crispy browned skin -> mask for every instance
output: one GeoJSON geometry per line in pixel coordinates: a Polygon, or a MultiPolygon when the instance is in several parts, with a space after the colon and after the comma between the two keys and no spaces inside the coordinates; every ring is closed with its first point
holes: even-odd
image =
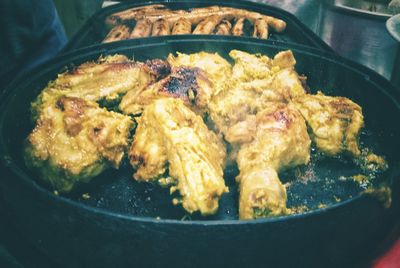
{"type": "Polygon", "coordinates": [[[152,31],[151,35],[154,36],[158,36],[169,35],[170,33],[170,27],[168,22],[164,19],[159,19],[153,23],[152,31]]]}
{"type": "Polygon", "coordinates": [[[231,75],[231,64],[217,53],[210,53],[202,51],[198,53],[192,54],[184,54],[178,52],[176,56],[172,54],[169,54],[167,60],[173,67],[187,66],[193,68],[199,68],[203,70],[207,75],[208,79],[212,82],[213,91],[212,95],[215,96],[219,92],[230,86],[228,82],[231,75]]]}
{"type": "Polygon", "coordinates": [[[210,16],[199,23],[196,27],[193,32],[193,34],[211,34],[214,30],[217,25],[220,21],[222,19],[218,16],[215,15],[211,16],[210,16]]]}
{"type": "Polygon", "coordinates": [[[104,43],[122,40],[127,39],[130,37],[130,28],[127,26],[123,24],[121,24],[112,28],[112,29],[108,34],[103,41],[104,43]]]}
{"type": "Polygon", "coordinates": [[[152,22],[149,20],[145,18],[144,19],[138,20],[132,32],[131,33],[130,38],[134,38],[147,37],[149,36],[152,30],[152,22]]]}
{"type": "Polygon", "coordinates": [[[220,24],[218,24],[215,30],[215,34],[218,35],[230,35],[232,27],[232,24],[228,21],[230,20],[223,19],[220,24]]]}
{"type": "Polygon", "coordinates": [[[232,34],[235,36],[242,36],[244,33],[243,29],[244,25],[245,18],[242,17],[242,18],[237,19],[232,29],[232,34]]]}
{"type": "Polygon", "coordinates": [[[175,35],[187,34],[191,34],[191,29],[192,25],[189,20],[186,19],[182,17],[175,22],[172,28],[172,34],[175,35]]]}
{"type": "Polygon", "coordinates": [[[119,107],[125,114],[131,114],[136,115],[141,114],[144,108],[155,100],[158,99],[168,97],[178,98],[184,101],[184,103],[192,107],[196,110],[204,110],[210,101],[213,91],[213,86],[204,71],[198,68],[179,67],[177,68],[172,68],[171,74],[163,79],[146,88],[142,91],[132,91],[127,93],[122,100],[119,107]]]}
{"type": "Polygon", "coordinates": [[[252,36],[257,38],[266,39],[268,38],[268,26],[267,21],[261,18],[256,20],[255,19],[253,34],[252,36]]]}
{"type": "Polygon", "coordinates": [[[51,98],[55,95],[64,95],[74,97],[82,98],[86,100],[98,101],[104,99],[109,100],[113,100],[117,99],[131,89],[140,89],[145,87],[154,81],[158,75],[157,71],[153,66],[130,60],[125,55],[114,55],[101,58],[95,62],[87,62],[78,66],[74,69],[61,74],[51,83],[42,92],[38,98],[44,103],[47,97],[51,98]]]}
{"type": "Polygon", "coordinates": [[[189,109],[180,99],[164,98],[155,101],[146,107],[142,115],[138,120],[138,127],[136,131],[135,138],[129,151],[129,156],[132,164],[136,170],[134,178],[141,181],[152,181],[161,179],[160,183],[165,184],[163,181],[170,181],[166,184],[172,184],[171,193],[178,190],[182,200],[175,200],[174,204],[181,203],[185,210],[191,213],[198,211],[204,215],[214,214],[218,208],[218,201],[222,194],[228,191],[223,178],[224,159],[226,154],[225,147],[220,137],[208,129],[202,118],[189,109]]]}

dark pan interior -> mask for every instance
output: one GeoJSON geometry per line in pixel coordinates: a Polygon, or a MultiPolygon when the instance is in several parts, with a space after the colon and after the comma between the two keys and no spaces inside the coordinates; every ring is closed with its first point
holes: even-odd
{"type": "MultiPolygon", "coordinates": [[[[284,49],[292,49],[297,61],[296,69],[298,73],[306,75],[309,87],[314,92],[321,90],[327,94],[348,97],[362,106],[365,118],[366,126],[361,137],[362,144],[371,148],[378,154],[386,156],[390,169],[375,180],[375,184],[392,183],[393,177],[397,176],[400,164],[398,150],[400,143],[399,137],[400,127],[397,123],[400,113],[398,94],[388,82],[375,73],[358,65],[347,62],[336,56],[292,45],[278,46],[273,42],[243,40],[236,38],[226,38],[222,40],[187,37],[174,40],[160,37],[147,43],[142,41],[126,41],[77,51],[53,60],[14,82],[6,92],[7,98],[3,102],[0,121],[0,147],[3,162],[28,183],[46,188],[35,173],[26,168],[22,158],[22,150],[23,142],[33,127],[30,121],[30,103],[48,83],[68,67],[72,67],[89,60],[95,60],[101,55],[121,53],[140,61],[156,58],[165,59],[168,54],[177,52],[190,53],[202,51],[217,52],[228,59],[227,53],[232,49],[238,49],[254,53],[261,53],[271,56],[284,49]]],[[[131,178],[134,171],[126,161],[119,170],[110,170],[95,178],[91,183],[81,186],[71,193],[63,196],[79,203],[129,216],[150,217],[159,217],[163,219],[204,220],[237,220],[237,188],[233,178],[238,172],[234,169],[226,170],[225,177],[231,193],[222,196],[218,213],[210,217],[202,217],[196,214],[188,216],[181,207],[173,206],[167,189],[163,189],[156,185],[148,183],[138,183],[131,178]],[[89,193],[90,198],[83,198],[84,193],[89,193]]],[[[306,207],[311,210],[328,207],[357,197],[364,189],[351,180],[341,179],[359,173],[349,159],[320,158],[314,153],[311,163],[306,166],[293,169],[280,175],[282,180],[290,183],[288,190],[288,207],[306,207]]]]}
{"type": "Polygon", "coordinates": [[[105,8],[93,15],[72,38],[63,50],[64,52],[101,43],[108,33],[110,29],[105,22],[106,18],[111,14],[135,7],[153,4],[164,4],[170,9],[174,10],[181,9],[186,10],[193,8],[215,5],[226,6],[236,8],[244,9],[257,12],[284,20],[287,24],[286,30],[282,33],[275,33],[271,31],[269,39],[273,41],[277,41],[313,47],[326,51],[332,52],[333,50],[314,33],[303,24],[293,15],[281,9],[258,3],[242,1],[222,1],[200,0],[184,1],[180,0],[160,1],[144,1],[140,0],[127,2],[105,8]]]}

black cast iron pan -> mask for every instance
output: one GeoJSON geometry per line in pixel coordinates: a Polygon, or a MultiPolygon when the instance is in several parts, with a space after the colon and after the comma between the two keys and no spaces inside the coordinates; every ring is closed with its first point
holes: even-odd
{"type": "Polygon", "coordinates": [[[218,266],[222,265],[241,266],[259,263],[277,266],[323,266],[351,265],[370,255],[376,246],[390,230],[399,211],[399,189],[400,157],[397,151],[400,147],[398,118],[400,114],[399,93],[389,82],[371,70],[333,55],[316,50],[277,42],[242,39],[234,37],[185,36],[169,38],[160,37],[149,40],[126,41],[79,50],[59,57],[35,69],[11,84],[3,95],[0,114],[0,150],[3,167],[1,183],[5,202],[16,228],[33,244],[60,265],[106,267],[111,266],[218,266]],[[25,167],[22,158],[22,143],[32,128],[29,111],[30,103],[48,83],[67,67],[96,59],[101,55],[121,53],[139,60],[162,58],[177,51],[188,53],[203,51],[217,52],[224,56],[232,49],[239,49],[254,53],[272,55],[284,49],[292,49],[297,60],[297,71],[307,76],[311,90],[322,90],[327,94],[349,97],[362,106],[367,127],[361,138],[364,145],[373,148],[376,153],[386,155],[390,169],[375,180],[376,186],[387,184],[393,188],[393,205],[386,210],[378,199],[362,193],[363,189],[350,180],[342,180],[338,177],[353,175],[356,169],[348,160],[318,159],[312,166],[302,167],[282,175],[283,180],[290,182],[288,206],[307,206],[309,211],[295,215],[251,221],[237,221],[237,190],[234,182],[235,170],[228,170],[225,177],[231,192],[221,199],[219,213],[206,219],[198,215],[186,215],[181,208],[172,206],[168,191],[151,184],[137,183],[131,179],[133,171],[127,164],[118,171],[107,171],[90,183],[65,196],[57,196],[38,179],[36,174],[25,167]],[[316,179],[305,182],[296,178],[305,174],[311,169],[315,171],[316,179]],[[83,193],[89,193],[89,200],[82,197],[83,193]]]}

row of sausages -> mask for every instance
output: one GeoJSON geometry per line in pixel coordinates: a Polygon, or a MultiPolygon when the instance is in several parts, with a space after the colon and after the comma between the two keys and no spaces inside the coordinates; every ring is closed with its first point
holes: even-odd
{"type": "Polygon", "coordinates": [[[107,18],[107,24],[113,27],[106,37],[103,42],[109,42],[126,39],[153,36],[185,34],[203,34],[234,35],[239,36],[244,35],[244,24],[246,20],[250,21],[253,25],[252,37],[267,39],[270,27],[277,32],[282,32],[286,27],[286,23],[282,20],[255,12],[227,7],[214,6],[202,8],[193,9],[189,11],[179,10],[171,10],[167,9],[162,5],[153,5],[144,7],[129,9],[112,15],[107,18]],[[132,30],[130,25],[133,21],[137,22],[132,30]]]}

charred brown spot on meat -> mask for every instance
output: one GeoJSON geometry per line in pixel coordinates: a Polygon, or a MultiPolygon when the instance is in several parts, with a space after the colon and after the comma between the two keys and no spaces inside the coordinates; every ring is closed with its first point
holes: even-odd
{"type": "Polygon", "coordinates": [[[155,75],[156,79],[161,79],[165,77],[171,73],[171,68],[168,62],[163,60],[157,59],[153,59],[155,60],[147,60],[145,64],[149,69],[150,67],[151,72],[155,75]]]}
{"type": "Polygon", "coordinates": [[[274,117],[277,121],[283,123],[287,129],[288,128],[289,128],[291,124],[291,120],[287,114],[286,115],[285,111],[279,110],[274,113],[274,117]]]}
{"type": "Polygon", "coordinates": [[[84,113],[85,108],[90,106],[82,100],[78,98],[72,97],[61,97],[56,103],[57,108],[64,112],[64,125],[66,133],[71,136],[75,136],[79,134],[83,127],[82,124],[82,118],[81,118],[84,113]]]}
{"type": "Polygon", "coordinates": [[[299,75],[299,79],[303,88],[304,88],[305,92],[310,94],[311,92],[311,90],[307,83],[307,76],[303,75],[299,75]]]}
{"type": "Polygon", "coordinates": [[[146,165],[145,160],[141,155],[138,155],[134,154],[129,156],[130,160],[130,161],[133,165],[134,162],[136,166],[144,166],[146,165]]]}
{"type": "Polygon", "coordinates": [[[103,128],[105,127],[103,126],[97,126],[93,128],[92,132],[94,137],[97,137],[100,133],[103,128]]]}
{"type": "Polygon", "coordinates": [[[63,102],[61,97],[58,101],[57,99],[56,105],[55,105],[57,109],[61,110],[62,111],[66,110],[64,108],[63,102]]]}
{"type": "Polygon", "coordinates": [[[125,62],[118,62],[106,63],[108,64],[104,65],[105,67],[101,72],[101,73],[105,73],[109,71],[119,71],[132,68],[136,66],[137,64],[138,63],[127,61],[125,62]]]}
{"type": "Polygon", "coordinates": [[[352,106],[348,103],[347,103],[345,99],[339,98],[340,99],[336,100],[330,102],[330,106],[335,110],[337,111],[337,115],[340,117],[342,116],[346,118],[354,113],[354,107],[350,107],[352,106]]]}
{"type": "Polygon", "coordinates": [[[192,68],[180,67],[173,71],[168,82],[164,86],[164,90],[169,93],[191,103],[196,103],[196,97],[198,93],[198,89],[199,87],[197,81],[197,77],[199,73],[199,68],[192,68]]]}

